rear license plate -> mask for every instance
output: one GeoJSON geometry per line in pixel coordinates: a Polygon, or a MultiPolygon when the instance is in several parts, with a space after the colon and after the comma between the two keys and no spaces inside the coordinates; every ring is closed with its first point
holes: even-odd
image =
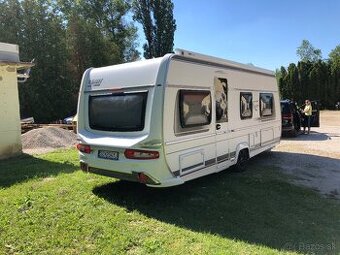
{"type": "Polygon", "coordinates": [[[98,153],[98,157],[103,159],[114,160],[118,160],[119,158],[119,153],[114,151],[99,150],[98,153]]]}

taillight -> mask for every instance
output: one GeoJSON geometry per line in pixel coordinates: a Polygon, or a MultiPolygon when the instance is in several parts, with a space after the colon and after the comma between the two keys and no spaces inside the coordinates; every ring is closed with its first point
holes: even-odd
{"type": "Polygon", "coordinates": [[[139,182],[144,184],[148,183],[148,182],[150,178],[146,175],[143,173],[138,173],[138,180],[139,182]]]}
{"type": "Polygon", "coordinates": [[[129,159],[137,159],[142,160],[155,159],[159,158],[159,152],[157,151],[138,150],[130,149],[126,149],[124,153],[125,157],[129,159]]]}
{"type": "Polygon", "coordinates": [[[89,146],[91,145],[82,144],[78,143],[80,144],[76,144],[78,145],[76,146],[78,150],[84,153],[90,154],[92,151],[91,147],[89,146]]]}
{"type": "Polygon", "coordinates": [[[283,114],[282,117],[284,119],[292,120],[293,118],[293,114],[283,114]]]}

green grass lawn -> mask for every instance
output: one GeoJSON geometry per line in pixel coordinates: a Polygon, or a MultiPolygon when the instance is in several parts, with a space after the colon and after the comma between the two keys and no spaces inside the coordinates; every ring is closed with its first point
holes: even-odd
{"type": "Polygon", "coordinates": [[[271,155],[267,153],[250,161],[246,172],[236,173],[226,171],[189,182],[181,186],[164,189],[152,189],[139,184],[120,181],[110,178],[83,173],[79,170],[77,153],[74,149],[46,154],[38,157],[25,156],[0,162],[0,254],[270,254],[303,253],[340,254],[340,201],[322,198],[314,192],[287,183],[287,179],[274,168],[269,168],[262,163],[271,155]]]}

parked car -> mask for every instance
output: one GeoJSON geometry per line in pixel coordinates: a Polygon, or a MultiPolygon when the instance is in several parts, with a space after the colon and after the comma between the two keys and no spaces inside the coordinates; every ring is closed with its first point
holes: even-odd
{"type": "Polygon", "coordinates": [[[74,116],[71,116],[63,119],[63,124],[67,124],[71,125],[73,121],[74,116]]]}
{"type": "Polygon", "coordinates": [[[281,100],[281,105],[282,125],[282,134],[287,135],[296,136],[300,133],[303,122],[303,117],[301,112],[294,101],[288,100],[281,100]]]}
{"type": "Polygon", "coordinates": [[[76,115],[68,117],[63,119],[63,124],[73,125],[73,130],[76,134],[77,133],[76,128],[77,130],[77,120],[78,118],[77,113],[76,115]]]}

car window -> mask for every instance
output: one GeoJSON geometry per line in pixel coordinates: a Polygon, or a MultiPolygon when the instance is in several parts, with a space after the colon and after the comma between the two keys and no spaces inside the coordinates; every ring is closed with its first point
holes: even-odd
{"type": "Polygon", "coordinates": [[[282,103],[281,101],[281,113],[284,114],[289,114],[290,112],[290,107],[288,103],[282,103]]]}

